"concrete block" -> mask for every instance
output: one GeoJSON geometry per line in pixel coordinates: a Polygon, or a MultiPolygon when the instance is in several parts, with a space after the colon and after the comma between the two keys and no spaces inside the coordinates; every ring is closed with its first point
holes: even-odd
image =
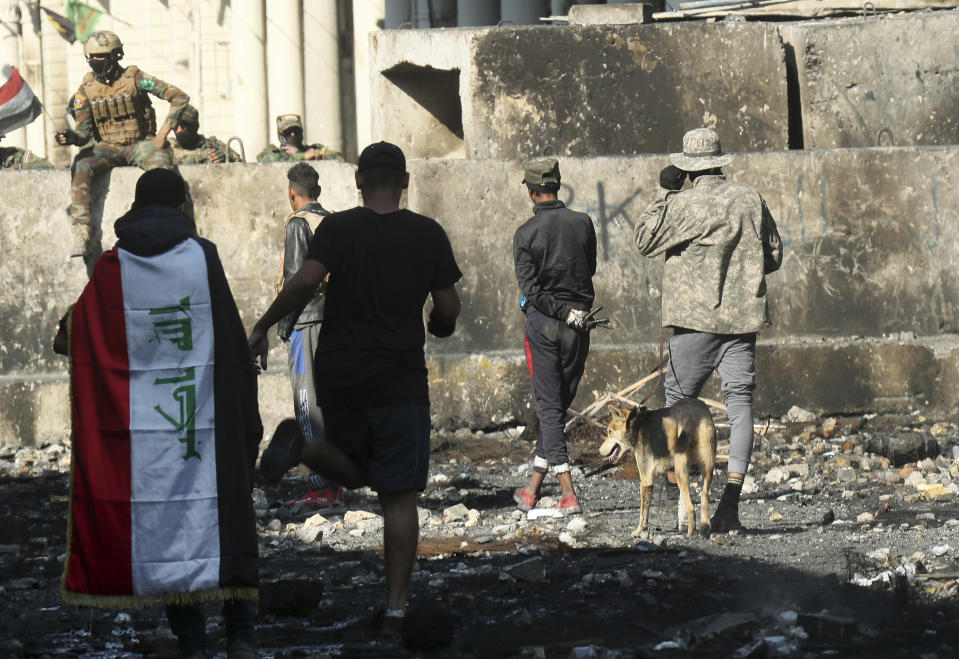
{"type": "Polygon", "coordinates": [[[795,63],[801,112],[803,147],[808,148],[959,144],[959,39],[959,10],[840,20],[804,22],[782,26],[781,31],[791,62],[795,63]]]}
{"type": "Polygon", "coordinates": [[[788,138],[785,54],[775,26],[741,23],[686,23],[680,24],[499,29],[477,34],[472,41],[470,90],[475,132],[466,145],[467,156],[509,158],[538,154],[549,148],[564,157],[668,152],[681,150],[682,134],[691,127],[714,126],[724,128],[724,146],[735,151],[786,149],[788,138]]]}
{"type": "Polygon", "coordinates": [[[597,25],[650,23],[652,19],[652,13],[653,9],[651,3],[623,3],[610,5],[604,4],[593,4],[571,5],[568,11],[569,25],[597,25]]]}
{"type": "Polygon", "coordinates": [[[684,130],[701,125],[727,127],[724,146],[737,151],[786,149],[788,142],[785,53],[776,26],[740,23],[659,25],[469,28],[446,30],[387,30],[371,34],[371,86],[376,103],[373,112],[373,135],[391,137],[414,157],[514,158],[539,153],[549,146],[561,155],[576,156],[657,153],[680,150],[684,130]]]}

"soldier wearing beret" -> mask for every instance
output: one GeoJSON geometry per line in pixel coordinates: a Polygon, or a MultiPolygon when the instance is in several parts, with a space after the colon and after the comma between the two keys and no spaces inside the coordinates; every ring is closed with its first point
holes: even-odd
{"type": "Polygon", "coordinates": [[[718,133],[702,127],[685,133],[682,153],[670,154],[669,165],[661,171],[657,197],[643,212],[634,234],[635,245],[645,257],[665,256],[662,303],[662,324],[675,330],[669,342],[669,362],[664,382],[667,405],[698,395],[713,370],[718,370],[731,426],[727,484],[710,524],[715,533],[740,528],[738,505],[744,476],[750,461],[753,436],[753,392],[755,388],[754,356],[757,332],[769,324],[765,277],[781,267],[782,243],[774,220],[756,187],[728,180],[721,170],[734,159],[722,150],[718,133]],[[687,176],[692,186],[683,189],[687,176]]]}
{"type": "Polygon", "coordinates": [[[173,147],[173,156],[174,164],[210,164],[242,161],[241,156],[216,137],[207,137],[199,133],[199,116],[197,108],[188,104],[181,113],[174,130],[174,134],[176,143],[173,147]]]}
{"type": "Polygon", "coordinates": [[[301,117],[296,114],[283,114],[276,117],[277,135],[281,146],[268,145],[257,156],[257,162],[278,162],[312,160],[330,160],[343,161],[342,153],[318,143],[306,145],[303,141],[303,125],[301,117]]]}
{"type": "Polygon", "coordinates": [[[57,131],[56,138],[60,145],[82,145],[93,136],[98,138],[90,156],[75,162],[71,188],[72,200],[70,211],[74,228],[74,248],[70,256],[82,256],[86,253],[90,222],[90,183],[94,176],[116,166],[137,166],[145,170],[157,168],[173,169],[172,154],[166,143],[166,137],[176,124],[180,114],[190,101],[188,95],[178,88],[144,72],[135,66],[122,67],[118,62],[123,56],[123,44],[115,33],[103,30],[91,34],[84,44],[84,53],[92,72],[87,73],[74,97],[76,128],[57,131]],[[170,114],[158,129],[149,94],[170,103],[170,114]]]}
{"type": "Polygon", "coordinates": [[[554,158],[540,158],[527,162],[523,182],[534,205],[534,216],[516,230],[513,240],[513,252],[515,271],[521,295],[520,308],[526,314],[525,339],[536,412],[539,421],[533,471],[528,486],[516,490],[513,496],[520,510],[526,511],[536,506],[546,474],[552,468],[561,486],[561,497],[556,507],[566,515],[583,512],[572,483],[564,429],[565,415],[574,398],[583,373],[589,346],[589,312],[594,300],[592,278],[596,270],[596,238],[593,223],[588,215],[570,210],[557,197],[561,179],[558,161],[554,158]]]}

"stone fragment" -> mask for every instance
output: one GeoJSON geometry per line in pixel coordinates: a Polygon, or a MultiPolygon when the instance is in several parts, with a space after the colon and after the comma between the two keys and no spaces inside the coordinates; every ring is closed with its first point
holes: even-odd
{"type": "Polygon", "coordinates": [[[567,531],[574,536],[577,536],[585,532],[587,525],[586,519],[580,516],[575,516],[567,525],[567,531]]]}
{"type": "Polygon", "coordinates": [[[857,523],[868,523],[874,521],[875,517],[872,513],[866,512],[862,512],[864,513],[859,514],[856,519],[857,523]]]}
{"type": "Polygon", "coordinates": [[[951,546],[947,544],[942,544],[931,547],[930,551],[934,556],[938,557],[942,556],[951,551],[951,546]]]}
{"type": "Polygon", "coordinates": [[[829,437],[836,429],[838,423],[837,418],[831,417],[826,419],[823,423],[821,427],[822,432],[825,437],[829,437]]]}
{"type": "Polygon", "coordinates": [[[837,470],[837,478],[838,482],[843,483],[854,483],[857,479],[857,475],[855,470],[849,467],[844,467],[837,470]]]}
{"type": "Polygon", "coordinates": [[[430,510],[423,508],[418,507],[417,509],[418,525],[421,527],[429,523],[432,515],[430,510]]]}
{"type": "Polygon", "coordinates": [[[355,526],[359,521],[379,517],[376,514],[369,511],[359,510],[351,510],[346,512],[343,518],[343,521],[346,526],[355,526]]]}
{"type": "Polygon", "coordinates": [[[938,467],[935,462],[935,461],[929,458],[925,458],[918,463],[917,466],[922,472],[929,474],[934,473],[938,473],[938,467]]]}
{"type": "Polygon", "coordinates": [[[788,411],[783,420],[788,422],[801,423],[810,423],[816,421],[819,417],[814,413],[794,405],[788,411]]]}
{"type": "Polygon", "coordinates": [[[319,525],[303,525],[297,529],[296,533],[297,537],[301,542],[309,544],[321,539],[322,535],[322,530],[319,525]]]}
{"type": "Polygon", "coordinates": [[[512,577],[518,580],[533,582],[539,582],[546,578],[545,560],[541,557],[534,557],[506,568],[506,572],[512,577]]]}
{"type": "Polygon", "coordinates": [[[268,531],[275,532],[280,532],[283,527],[282,522],[278,519],[274,518],[268,523],[266,527],[268,531]]]}
{"type": "Polygon", "coordinates": [[[314,514],[305,520],[303,523],[304,526],[321,526],[328,523],[328,520],[319,514],[314,514]]]}
{"type": "Polygon", "coordinates": [[[931,484],[920,483],[916,487],[919,494],[925,499],[930,500],[951,494],[949,490],[941,484],[931,484]]]}
{"type": "Polygon", "coordinates": [[[777,512],[773,513],[769,515],[769,520],[774,522],[776,521],[780,521],[783,519],[783,515],[777,512]]]}
{"type": "Polygon", "coordinates": [[[787,470],[781,469],[778,467],[774,467],[768,471],[764,479],[767,484],[778,484],[784,482],[789,479],[789,474],[787,470]]]}

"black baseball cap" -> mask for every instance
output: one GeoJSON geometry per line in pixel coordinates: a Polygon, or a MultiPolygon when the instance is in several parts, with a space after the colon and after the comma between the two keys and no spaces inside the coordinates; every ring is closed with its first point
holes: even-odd
{"type": "Polygon", "coordinates": [[[380,141],[366,147],[359,156],[357,170],[359,172],[377,169],[386,169],[406,173],[406,167],[405,156],[399,147],[391,143],[380,141]]]}

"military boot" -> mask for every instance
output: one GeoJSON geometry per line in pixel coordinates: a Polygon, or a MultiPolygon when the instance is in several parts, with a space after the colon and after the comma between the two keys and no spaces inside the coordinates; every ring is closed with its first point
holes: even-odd
{"type": "Polygon", "coordinates": [[[70,255],[72,257],[83,257],[87,252],[90,234],[90,227],[89,223],[79,222],[74,222],[72,226],[72,245],[70,255]]]}

